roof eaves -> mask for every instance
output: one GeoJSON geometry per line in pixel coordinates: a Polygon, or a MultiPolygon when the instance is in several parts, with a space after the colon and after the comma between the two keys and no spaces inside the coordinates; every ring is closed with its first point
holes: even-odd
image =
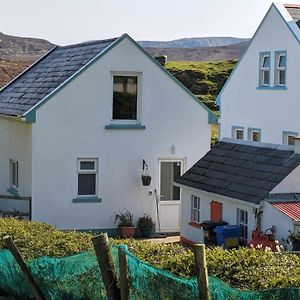
{"type": "Polygon", "coordinates": [[[60,85],[49,94],[46,96],[35,105],[26,112],[23,114],[24,120],[25,118],[26,123],[34,123],[36,120],[36,110],[45,103],[49,100],[55,95],[63,88],[71,82],[92,65],[95,63],[109,51],[123,40],[123,39],[127,36],[123,35],[122,36],[118,38],[92,59],[70,77],[67,79],[60,85]]]}
{"type": "Polygon", "coordinates": [[[124,34],[131,42],[149,58],[166,74],[178,85],[187,93],[199,104],[208,112],[208,123],[211,124],[216,124],[218,120],[218,119],[217,115],[212,112],[204,103],[200,100],[185,86],[178,80],[155,59],[135,41],[127,34],[124,34]]]}

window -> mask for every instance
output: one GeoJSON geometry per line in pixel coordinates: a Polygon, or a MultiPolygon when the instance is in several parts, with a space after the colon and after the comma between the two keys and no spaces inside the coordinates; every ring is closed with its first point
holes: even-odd
{"type": "Polygon", "coordinates": [[[192,208],[191,221],[196,223],[200,223],[200,197],[197,197],[192,195],[191,199],[192,203],[192,208]]]}
{"type": "Polygon", "coordinates": [[[244,138],[244,129],[241,127],[232,127],[232,138],[237,139],[243,140],[244,138]]]}
{"type": "Polygon", "coordinates": [[[283,134],[283,144],[288,145],[295,145],[294,137],[298,136],[298,132],[284,131],[283,134]]]}
{"type": "Polygon", "coordinates": [[[248,212],[244,210],[240,209],[237,209],[237,225],[241,226],[240,237],[241,239],[246,240],[248,239],[248,212]]]}
{"type": "Polygon", "coordinates": [[[113,75],[113,105],[112,120],[137,120],[138,108],[138,76],[129,76],[113,75]]]}
{"type": "Polygon", "coordinates": [[[278,86],[285,86],[286,84],[286,53],[284,52],[275,52],[276,65],[275,76],[275,85],[278,86]]]}
{"type": "Polygon", "coordinates": [[[18,162],[14,160],[11,159],[10,162],[10,186],[14,188],[18,188],[18,162]]]}
{"type": "Polygon", "coordinates": [[[270,62],[271,58],[269,52],[268,54],[264,53],[261,53],[260,56],[260,80],[259,85],[262,86],[269,86],[270,84],[270,62]]]}
{"type": "Polygon", "coordinates": [[[248,139],[249,141],[260,142],[261,140],[261,129],[249,128],[248,129],[248,139]]]}
{"type": "Polygon", "coordinates": [[[96,159],[78,159],[78,196],[95,196],[97,192],[97,182],[98,164],[98,160],[96,159]]]}

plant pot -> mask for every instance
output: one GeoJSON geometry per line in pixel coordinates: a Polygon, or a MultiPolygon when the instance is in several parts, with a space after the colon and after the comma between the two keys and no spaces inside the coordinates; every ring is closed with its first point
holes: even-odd
{"type": "Polygon", "coordinates": [[[132,238],[134,235],[135,231],[135,227],[119,227],[119,232],[121,237],[124,238],[132,238]]]}
{"type": "Polygon", "coordinates": [[[142,177],[142,182],[144,186],[150,186],[151,182],[151,178],[152,179],[150,175],[142,175],[141,179],[142,177]]]}
{"type": "Polygon", "coordinates": [[[146,238],[150,238],[153,237],[154,233],[154,229],[153,231],[154,227],[152,226],[150,227],[140,227],[140,229],[142,237],[146,238]]]}

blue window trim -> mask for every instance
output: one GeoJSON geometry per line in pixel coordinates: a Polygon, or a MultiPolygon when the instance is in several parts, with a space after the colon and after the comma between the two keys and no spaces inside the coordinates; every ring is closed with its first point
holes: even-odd
{"type": "Polygon", "coordinates": [[[73,203],[98,203],[102,202],[102,199],[97,197],[97,196],[88,196],[84,197],[77,197],[73,199],[72,200],[73,203]]]}
{"type": "Polygon", "coordinates": [[[277,50],[275,51],[274,60],[274,87],[281,88],[286,88],[287,84],[287,51],[285,50],[277,50]],[[285,85],[281,86],[277,84],[278,79],[277,76],[277,57],[281,54],[285,54],[285,85]]]}
{"type": "Polygon", "coordinates": [[[243,131],[243,141],[245,138],[245,131],[243,126],[232,126],[232,134],[231,135],[233,139],[236,139],[235,132],[236,129],[242,129],[243,131]]]}
{"type": "Polygon", "coordinates": [[[255,89],[260,90],[287,90],[287,86],[257,86],[257,88],[255,89]]]}
{"type": "Polygon", "coordinates": [[[105,129],[116,130],[142,130],[146,129],[146,127],[145,125],[137,124],[108,124],[110,125],[105,125],[105,129]]]}
{"type": "Polygon", "coordinates": [[[288,145],[285,140],[287,139],[285,138],[289,135],[298,136],[298,132],[290,131],[286,131],[286,130],[282,132],[282,144],[284,145],[288,145]]]}
{"type": "Polygon", "coordinates": [[[256,131],[260,132],[260,140],[257,142],[261,142],[261,136],[262,138],[261,133],[261,129],[260,128],[248,127],[248,141],[252,141],[252,139],[250,137],[252,131],[256,131]]]}
{"type": "Polygon", "coordinates": [[[7,187],[7,192],[14,196],[19,196],[19,194],[18,190],[14,187],[9,187],[8,189],[7,187]]]}
{"type": "Polygon", "coordinates": [[[264,52],[259,52],[259,72],[258,81],[259,79],[258,85],[259,87],[268,88],[270,87],[271,79],[271,63],[272,59],[271,52],[269,51],[262,51],[264,52]],[[261,67],[263,56],[269,56],[270,58],[269,75],[269,84],[267,85],[263,85],[262,82],[262,76],[261,67]]]}

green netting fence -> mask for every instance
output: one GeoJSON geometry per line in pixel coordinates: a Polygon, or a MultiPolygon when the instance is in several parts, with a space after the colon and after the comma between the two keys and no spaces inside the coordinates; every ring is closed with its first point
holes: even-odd
{"type": "MultiPolygon", "coordinates": [[[[68,257],[60,258],[42,257],[29,262],[28,264],[43,294],[47,300],[53,300],[68,299],[72,300],[95,299],[107,299],[105,289],[101,277],[95,253],[91,251],[68,257]]],[[[130,287],[130,299],[137,300],[159,299],[166,300],[171,300],[199,299],[197,278],[185,279],[172,275],[170,272],[158,269],[140,260],[131,253],[125,247],[121,247],[127,256],[128,266],[128,272],[130,287]]],[[[209,276],[210,293],[212,300],[228,300],[232,299],[251,300],[264,300],[281,299],[296,300],[300,299],[300,289],[295,288],[273,289],[261,291],[243,291],[232,288],[220,280],[212,276],[209,276]]],[[[11,254],[8,250],[0,250],[0,294],[10,295],[24,300],[33,298],[30,290],[19,267],[11,254]]],[[[117,247],[112,247],[113,255],[118,268],[118,255],[117,247]]]]}

